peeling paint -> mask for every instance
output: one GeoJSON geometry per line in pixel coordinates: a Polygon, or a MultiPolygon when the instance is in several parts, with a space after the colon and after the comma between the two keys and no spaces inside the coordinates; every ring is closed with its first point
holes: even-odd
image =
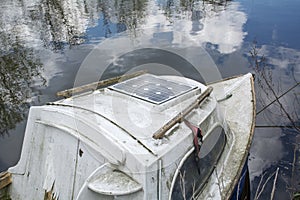
{"type": "Polygon", "coordinates": [[[58,200],[58,197],[54,197],[56,196],[53,192],[54,184],[54,182],[50,191],[47,191],[45,190],[44,200],[58,200]]]}

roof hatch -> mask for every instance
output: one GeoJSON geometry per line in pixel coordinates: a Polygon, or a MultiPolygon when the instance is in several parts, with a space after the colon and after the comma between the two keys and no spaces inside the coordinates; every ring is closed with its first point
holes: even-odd
{"type": "Polygon", "coordinates": [[[181,95],[186,93],[198,87],[178,82],[172,81],[148,74],[146,74],[138,77],[127,80],[116,84],[109,87],[111,89],[143,100],[155,104],[161,104],[181,95]]]}

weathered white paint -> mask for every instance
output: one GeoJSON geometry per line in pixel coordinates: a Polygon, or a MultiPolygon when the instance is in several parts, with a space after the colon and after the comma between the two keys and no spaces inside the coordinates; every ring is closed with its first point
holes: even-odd
{"type": "Polygon", "coordinates": [[[224,118],[226,119],[227,127],[230,131],[231,134],[227,134],[227,144],[214,173],[199,197],[199,199],[226,199],[231,193],[238,181],[238,179],[241,175],[243,165],[246,161],[249,152],[254,130],[255,120],[255,96],[254,91],[253,78],[251,74],[245,74],[247,75],[212,84],[216,96],[224,96],[222,94],[232,94],[231,97],[219,103],[221,109],[224,114],[224,118]]]}
{"type": "MultiPolygon", "coordinates": [[[[155,105],[106,88],[59,101],[48,105],[31,108],[25,135],[21,158],[17,165],[9,170],[12,174],[13,180],[10,190],[12,199],[43,199],[46,192],[51,192],[54,197],[61,199],[139,199],[168,199],[175,172],[185,156],[193,147],[193,136],[190,129],[182,122],[166,133],[167,137],[160,140],[154,140],[151,135],[195,100],[200,92],[205,90],[206,86],[191,80],[180,77],[162,76],[166,79],[196,85],[198,88],[160,105],[155,105]],[[143,116],[142,121],[139,116],[143,116]]],[[[221,96],[226,94],[225,88],[235,85],[231,91],[232,97],[223,101],[218,104],[216,98],[212,95],[196,109],[191,112],[186,118],[194,124],[199,124],[205,135],[204,140],[215,125],[220,125],[225,128],[227,136],[227,145],[214,174],[208,181],[201,194],[200,199],[206,199],[211,196],[216,196],[214,188],[219,188],[221,196],[229,195],[237,181],[246,158],[252,135],[254,108],[254,97],[251,91],[251,75],[247,75],[213,84],[215,96],[221,96]],[[221,179],[223,187],[219,187],[221,179]]]]}
{"type": "Polygon", "coordinates": [[[142,189],[142,186],[138,183],[122,172],[114,169],[114,168],[108,165],[106,165],[103,167],[87,180],[88,184],[88,188],[97,193],[105,195],[118,196],[122,195],[126,195],[137,192],[138,191],[142,189]]]}

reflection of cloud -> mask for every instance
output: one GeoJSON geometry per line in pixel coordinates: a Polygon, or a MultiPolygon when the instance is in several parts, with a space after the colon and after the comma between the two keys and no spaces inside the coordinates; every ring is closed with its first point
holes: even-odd
{"type": "Polygon", "coordinates": [[[246,22],[247,18],[245,13],[238,11],[239,7],[238,2],[233,2],[227,7],[229,8],[218,13],[216,12],[211,12],[211,15],[201,20],[204,25],[203,30],[199,34],[198,39],[202,42],[209,42],[213,44],[218,44],[218,50],[222,53],[231,53],[237,50],[241,45],[246,34],[243,31],[243,26],[246,22]]]}
{"type": "Polygon", "coordinates": [[[268,125],[274,126],[279,125],[283,126],[288,125],[296,125],[293,123],[299,122],[300,110],[300,98],[299,94],[300,88],[297,84],[300,80],[300,51],[284,47],[263,45],[260,49],[256,48],[258,54],[256,59],[257,65],[255,68],[257,85],[256,90],[258,113],[266,106],[271,104],[257,116],[257,123],[260,125],[268,125]],[[278,98],[280,99],[274,102],[278,98]],[[284,95],[280,97],[283,93],[284,95]]]}
{"type": "MultiPolygon", "coordinates": [[[[247,20],[246,14],[239,10],[240,4],[237,2],[230,2],[225,10],[224,6],[220,6],[216,9],[217,5],[213,5],[205,2],[200,5],[194,5],[194,8],[190,11],[183,11],[179,14],[174,11],[173,15],[169,16],[165,16],[165,11],[162,12],[154,3],[149,3],[148,8],[151,12],[146,19],[145,27],[152,27],[152,32],[157,32],[157,30],[164,31],[177,31],[190,41],[202,44],[210,43],[217,46],[217,50],[224,54],[231,53],[237,50],[241,45],[245,36],[247,33],[243,32],[243,26],[247,20]]],[[[174,40],[173,43],[178,43],[177,38],[182,38],[174,36],[174,40]]],[[[163,8],[166,10],[169,8],[163,8]]],[[[148,30],[146,34],[149,34],[148,30]]]]}
{"type": "MultiPolygon", "coordinates": [[[[43,78],[42,83],[39,78],[33,77],[30,86],[31,87],[43,85],[45,80],[47,82],[53,77],[60,73],[62,69],[58,69],[56,62],[68,62],[68,51],[65,55],[53,53],[52,50],[58,50],[63,49],[65,45],[71,45],[83,43],[85,32],[88,26],[93,26],[99,17],[98,12],[99,12],[98,1],[92,0],[88,1],[78,0],[53,1],[49,0],[12,0],[10,1],[2,1],[0,8],[0,51],[5,53],[0,55],[0,59],[14,51],[17,56],[20,47],[24,52],[28,49],[29,57],[36,55],[42,60],[45,67],[43,70],[39,69],[39,72],[43,78]]],[[[22,63],[23,57],[17,57],[16,62],[22,63]]],[[[28,68],[35,63],[30,62],[27,67],[28,68]]],[[[7,69],[10,63],[4,63],[7,69]]],[[[12,70],[12,77],[17,77],[12,70]]],[[[22,64],[18,67],[21,68],[22,64]]]]}
{"type": "Polygon", "coordinates": [[[284,47],[277,47],[273,46],[263,45],[259,51],[260,55],[264,55],[268,60],[268,63],[277,67],[287,69],[289,66],[294,65],[296,68],[297,73],[300,75],[300,51],[298,51],[295,49],[288,48],[284,47]]]}
{"type": "MultiPolygon", "coordinates": [[[[66,58],[61,56],[61,55],[53,53],[49,50],[44,50],[41,54],[40,52],[40,56],[43,61],[44,68],[41,72],[42,75],[45,80],[46,81],[45,86],[50,86],[48,85],[51,79],[51,78],[56,76],[61,75],[62,71],[63,70],[59,68],[57,63],[55,62],[67,62],[66,58]]],[[[33,86],[37,86],[36,87],[40,86],[39,82],[35,82],[33,86]]]]}
{"type": "MultiPolygon", "coordinates": [[[[176,1],[169,5],[165,2],[151,2],[134,5],[136,4],[113,3],[113,1],[84,1],[68,0],[57,3],[47,0],[43,0],[39,3],[36,1],[23,0],[23,4],[28,6],[22,6],[19,2],[15,0],[14,3],[9,3],[0,7],[0,13],[1,27],[6,31],[14,33],[28,44],[35,46],[45,45],[46,46],[51,46],[55,49],[61,49],[64,43],[77,44],[81,44],[84,40],[85,31],[90,26],[95,24],[99,17],[99,13],[101,10],[104,16],[103,23],[107,25],[112,22],[118,25],[125,24],[127,29],[135,32],[137,27],[151,27],[152,32],[148,32],[148,28],[146,34],[151,34],[156,32],[171,31],[175,31],[181,34],[191,42],[204,45],[208,43],[215,45],[217,49],[222,53],[231,53],[239,48],[246,34],[243,30],[243,26],[247,19],[245,13],[239,10],[240,4],[237,2],[230,2],[226,5],[218,5],[205,2],[188,5],[181,5],[180,1],[176,1]]],[[[173,35],[173,43],[181,43],[181,36],[173,35]]]]}
{"type": "Polygon", "coordinates": [[[283,145],[281,141],[281,129],[275,129],[267,128],[265,129],[256,129],[254,140],[251,147],[250,157],[249,168],[252,181],[255,177],[262,175],[261,174],[268,168],[274,164],[279,162],[283,157],[284,153],[283,151],[284,149],[283,145]]]}
{"type": "MultiPolygon", "coordinates": [[[[0,121],[0,133],[7,133],[9,129],[13,129],[18,122],[22,121],[28,108],[27,102],[31,96],[31,86],[35,81],[40,80],[42,86],[44,84],[44,80],[40,72],[42,65],[40,61],[37,57],[33,55],[33,50],[28,48],[24,48],[21,44],[12,42],[11,43],[14,51],[8,52],[0,57],[0,114],[1,112],[0,121]]],[[[8,40],[5,35],[0,33],[0,39],[8,40]]]]}

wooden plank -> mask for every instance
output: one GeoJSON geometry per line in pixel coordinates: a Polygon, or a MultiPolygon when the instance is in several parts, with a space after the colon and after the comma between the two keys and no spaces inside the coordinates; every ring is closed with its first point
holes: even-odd
{"type": "Polygon", "coordinates": [[[139,76],[146,73],[148,71],[144,70],[142,70],[130,74],[126,74],[124,75],[118,76],[100,81],[84,85],[79,87],[73,88],[67,90],[61,91],[56,94],[57,96],[61,96],[67,98],[71,97],[72,95],[84,92],[91,90],[94,90],[100,87],[102,87],[116,83],[121,80],[125,80],[133,78],[137,76],[139,76]]]}
{"type": "Polygon", "coordinates": [[[12,181],[11,174],[8,172],[1,172],[0,175],[0,190],[12,183],[12,181]]]}
{"type": "Polygon", "coordinates": [[[212,87],[208,87],[204,92],[200,94],[198,98],[186,108],[181,112],[164,125],[164,126],[154,133],[152,137],[155,139],[160,139],[164,136],[166,132],[176,124],[182,121],[184,117],[188,114],[200,104],[204,99],[210,95],[213,89],[212,87]]]}

